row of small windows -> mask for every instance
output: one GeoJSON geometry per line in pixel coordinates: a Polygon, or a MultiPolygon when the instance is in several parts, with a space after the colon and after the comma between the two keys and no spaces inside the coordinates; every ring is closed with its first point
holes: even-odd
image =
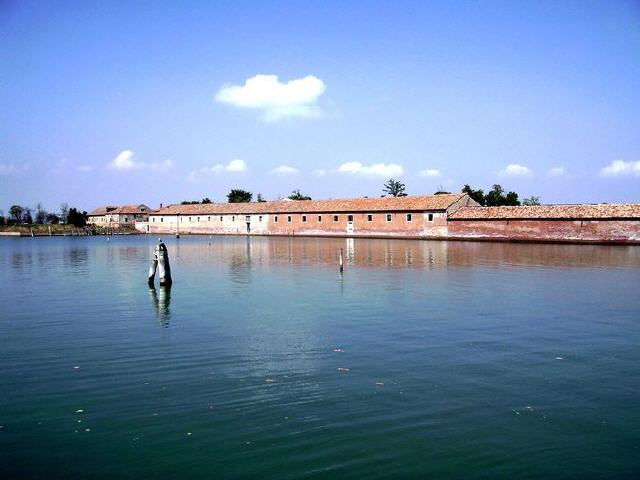
{"type": "MultiPolygon", "coordinates": [[[[408,213],[404,215],[407,222],[412,222],[413,218],[413,213],[408,213]]],[[[392,214],[386,214],[386,222],[392,222],[393,218],[392,214]]],[[[430,213],[427,216],[427,220],[431,223],[434,219],[434,214],[430,213]]],[[[348,222],[354,222],[354,216],[350,214],[346,216],[348,222]]],[[[367,222],[373,222],[373,214],[367,214],[367,222]]],[[[333,222],[339,222],[339,215],[333,215],[333,222]]],[[[307,215],[302,214],[301,217],[302,222],[307,222],[307,215]]],[[[252,217],[248,215],[244,217],[246,222],[250,222],[252,217]]],[[[317,215],[317,222],[322,223],[322,215],[317,215]]],[[[292,222],[292,215],[287,215],[287,222],[292,222]]],[[[278,223],[278,215],[274,215],[274,222],[278,223]]],[[[263,217],[261,214],[258,218],[259,223],[263,221],[263,217]]],[[[201,217],[197,216],[196,219],[197,223],[201,221],[201,217]]],[[[218,221],[222,222],[225,217],[220,216],[218,221]]],[[[231,217],[231,218],[234,223],[236,219],[235,215],[231,217]]],[[[211,217],[207,216],[207,222],[211,222],[211,217]]],[[[156,222],[156,217],[152,217],[152,222],[156,222]]],[[[164,221],[164,217],[160,217],[160,222],[164,221]]],[[[188,221],[192,222],[192,217],[188,217],[188,221]]],[[[180,217],[180,222],[182,222],[184,217],[180,217]]],[[[125,222],[127,221],[125,217],[125,222]]]]}

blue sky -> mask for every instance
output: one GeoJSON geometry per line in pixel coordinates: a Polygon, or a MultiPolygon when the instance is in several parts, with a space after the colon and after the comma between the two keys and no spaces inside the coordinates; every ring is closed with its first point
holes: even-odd
{"type": "Polygon", "coordinates": [[[229,188],[244,188],[270,199],[288,195],[296,187],[316,198],[380,195],[382,182],[390,176],[402,177],[410,194],[432,193],[440,186],[456,192],[466,183],[487,189],[496,182],[525,196],[539,195],[545,203],[640,201],[640,4],[636,1],[330,2],[46,2],[0,1],[0,209],[15,203],[33,206],[39,201],[54,211],[63,200],[88,210],[105,203],[146,203],[151,206],[207,196],[221,202],[229,188]]]}

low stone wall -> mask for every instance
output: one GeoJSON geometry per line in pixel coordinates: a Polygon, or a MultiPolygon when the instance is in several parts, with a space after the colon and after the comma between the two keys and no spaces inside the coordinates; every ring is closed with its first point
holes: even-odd
{"type": "Polygon", "coordinates": [[[640,243],[640,220],[615,220],[611,219],[601,220],[535,220],[531,219],[503,220],[480,219],[476,220],[457,220],[451,219],[448,223],[448,236],[453,239],[549,242],[599,243],[640,243]]]}

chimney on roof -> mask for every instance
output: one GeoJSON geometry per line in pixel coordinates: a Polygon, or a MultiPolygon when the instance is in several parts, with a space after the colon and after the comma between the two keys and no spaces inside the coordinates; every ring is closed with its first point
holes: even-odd
{"type": "Polygon", "coordinates": [[[160,207],[158,208],[162,209],[163,208],[163,204],[161,203],[160,202],[160,207]]]}

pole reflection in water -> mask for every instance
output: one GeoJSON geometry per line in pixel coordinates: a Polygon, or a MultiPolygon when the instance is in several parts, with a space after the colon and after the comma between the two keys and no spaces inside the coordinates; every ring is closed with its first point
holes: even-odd
{"type": "Polygon", "coordinates": [[[149,288],[149,292],[152,303],[156,311],[156,315],[159,325],[166,328],[170,325],[170,306],[171,286],[161,286],[157,289],[153,286],[149,288]]]}

